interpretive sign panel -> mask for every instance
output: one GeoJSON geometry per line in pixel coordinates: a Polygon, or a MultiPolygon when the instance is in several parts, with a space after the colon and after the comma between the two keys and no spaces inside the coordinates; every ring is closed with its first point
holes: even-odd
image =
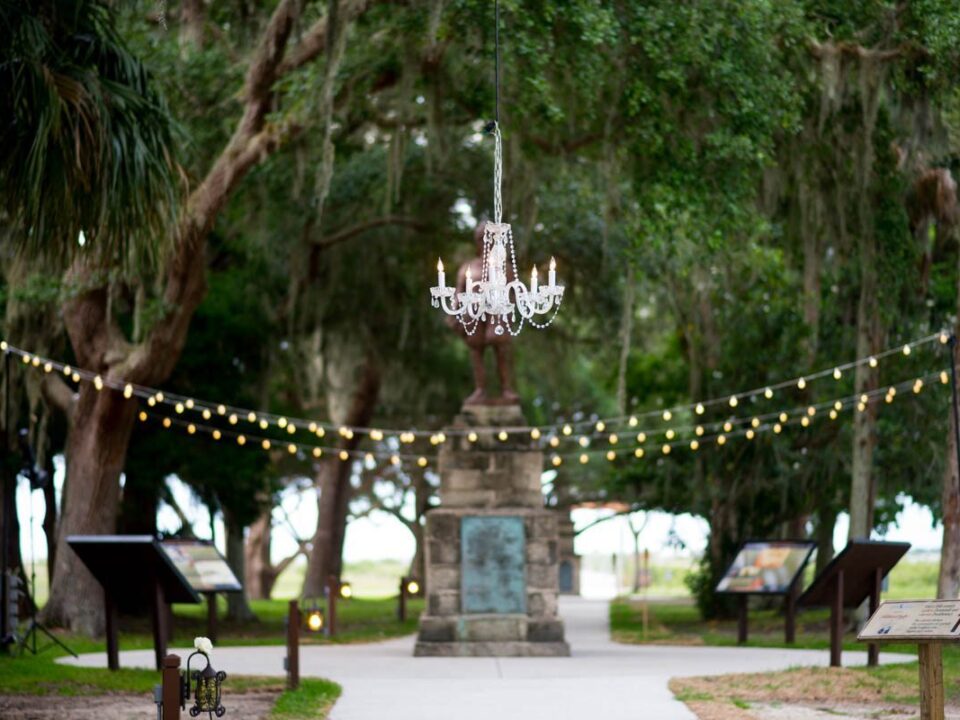
{"type": "Polygon", "coordinates": [[[473,516],[463,518],[461,522],[461,602],[464,613],[526,614],[525,534],[523,518],[503,516],[473,516]]]}
{"type": "Polygon", "coordinates": [[[924,600],[920,601],[883,602],[870,618],[858,636],[858,640],[871,642],[894,641],[911,641],[915,642],[960,640],[960,600],[924,600]]]}
{"type": "Polygon", "coordinates": [[[242,586],[224,559],[213,544],[200,541],[175,541],[167,540],[160,543],[164,553],[196,592],[236,592],[242,590],[242,586]]]}
{"type": "Polygon", "coordinates": [[[780,541],[749,541],[743,544],[733,562],[716,588],[717,593],[748,594],[787,594],[804,568],[816,546],[815,542],[778,540],[780,541]]]}

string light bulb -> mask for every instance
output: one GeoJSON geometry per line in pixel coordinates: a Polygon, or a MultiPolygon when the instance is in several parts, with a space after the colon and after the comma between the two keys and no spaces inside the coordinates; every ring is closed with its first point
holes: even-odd
{"type": "Polygon", "coordinates": [[[589,438],[586,436],[582,436],[578,439],[578,443],[581,447],[585,447],[584,448],[588,446],[590,442],[589,438]]]}
{"type": "Polygon", "coordinates": [[[246,441],[246,440],[245,436],[241,434],[236,438],[237,444],[241,446],[245,445],[246,441]]]}
{"type": "Polygon", "coordinates": [[[672,449],[670,444],[663,444],[662,449],[663,456],[664,455],[669,455],[672,449]]]}
{"type": "Polygon", "coordinates": [[[730,397],[729,402],[730,407],[734,408],[737,407],[739,401],[736,395],[734,395],[730,397]]]}
{"type": "Polygon", "coordinates": [[[428,461],[426,457],[422,456],[420,456],[417,461],[418,466],[421,468],[426,468],[428,464],[428,461]]]}
{"type": "Polygon", "coordinates": [[[693,451],[697,451],[699,447],[699,441],[695,439],[690,442],[690,449],[693,451]]]}
{"type": "Polygon", "coordinates": [[[697,415],[701,415],[705,413],[705,408],[703,404],[698,402],[695,408],[695,412],[697,415]]]}
{"type": "Polygon", "coordinates": [[[631,416],[629,419],[628,423],[630,427],[636,427],[638,424],[638,418],[635,416],[631,416]]]}
{"type": "Polygon", "coordinates": [[[192,435],[195,434],[196,430],[196,426],[194,424],[190,423],[187,427],[187,432],[192,435]]]}
{"type": "Polygon", "coordinates": [[[911,348],[909,344],[905,344],[903,347],[902,351],[904,356],[909,356],[911,353],[911,348]]]}
{"type": "Polygon", "coordinates": [[[804,377],[800,377],[797,383],[797,387],[802,390],[805,389],[807,382],[806,384],[806,380],[804,377]]]}
{"type": "Polygon", "coordinates": [[[748,429],[745,434],[746,440],[750,440],[754,439],[755,435],[755,431],[752,429],[748,429]]]}
{"type": "Polygon", "coordinates": [[[212,431],[212,435],[213,439],[218,441],[221,439],[222,435],[220,430],[216,429],[212,431]]]}
{"type": "Polygon", "coordinates": [[[757,417],[753,417],[751,421],[751,426],[754,428],[758,428],[761,423],[760,419],[757,417]]]}
{"type": "Polygon", "coordinates": [[[663,411],[662,416],[662,417],[665,422],[669,422],[672,418],[672,414],[670,410],[668,409],[663,411]]]}
{"type": "Polygon", "coordinates": [[[103,389],[104,385],[103,381],[100,375],[96,375],[93,381],[94,386],[97,391],[101,391],[103,389]]]}
{"type": "Polygon", "coordinates": [[[773,397],[774,393],[771,387],[766,387],[764,391],[764,395],[766,399],[770,399],[773,397]]]}
{"type": "Polygon", "coordinates": [[[163,427],[168,429],[171,427],[172,423],[171,419],[168,417],[164,417],[162,423],[163,427]]]}
{"type": "Polygon", "coordinates": [[[579,462],[582,464],[587,464],[589,460],[589,458],[588,454],[584,453],[582,453],[579,457],[579,462]]]}
{"type": "Polygon", "coordinates": [[[288,449],[288,453],[292,455],[296,454],[297,450],[297,446],[295,444],[291,443],[289,443],[287,449],[288,449]]]}
{"type": "Polygon", "coordinates": [[[604,421],[600,420],[602,421],[597,421],[595,428],[597,432],[602,432],[604,431],[606,426],[604,421]]]}
{"type": "Polygon", "coordinates": [[[558,455],[554,455],[551,460],[552,464],[554,467],[558,467],[562,464],[562,460],[560,456],[558,455]]]}
{"type": "Polygon", "coordinates": [[[540,439],[541,435],[541,431],[537,428],[533,428],[530,433],[533,440],[537,440],[540,439]]]}
{"type": "Polygon", "coordinates": [[[271,441],[267,439],[263,439],[261,443],[262,449],[266,451],[266,450],[270,450],[271,446],[271,441]]]}
{"type": "Polygon", "coordinates": [[[868,360],[868,365],[872,368],[876,368],[878,365],[878,361],[876,357],[872,356],[870,356],[868,360]]]}
{"type": "Polygon", "coordinates": [[[613,462],[616,458],[616,453],[612,450],[611,450],[606,453],[606,457],[608,461],[613,462]]]}
{"type": "Polygon", "coordinates": [[[717,438],[717,444],[723,446],[726,442],[726,436],[721,434],[717,438]]]}
{"type": "Polygon", "coordinates": [[[184,407],[183,403],[179,402],[177,402],[174,409],[177,414],[182,414],[184,411],[184,407]]]}
{"type": "Polygon", "coordinates": [[[642,432],[637,435],[636,439],[637,443],[641,444],[646,442],[647,438],[646,434],[642,432]]]}
{"type": "Polygon", "coordinates": [[[569,424],[565,424],[562,429],[562,431],[563,435],[568,436],[572,433],[572,428],[569,424]]]}
{"type": "Polygon", "coordinates": [[[133,388],[131,384],[127,383],[124,388],[123,395],[126,399],[130,399],[133,395],[133,388]]]}
{"type": "Polygon", "coordinates": [[[723,425],[723,430],[728,433],[732,431],[733,427],[732,423],[730,421],[726,421],[723,425]]]}
{"type": "Polygon", "coordinates": [[[608,439],[610,445],[615,445],[618,443],[619,439],[617,434],[611,434],[608,439]]]}
{"type": "Polygon", "coordinates": [[[635,457],[639,459],[643,459],[645,452],[643,448],[636,448],[634,452],[635,457]]]}
{"type": "Polygon", "coordinates": [[[673,440],[675,437],[676,432],[672,429],[668,429],[665,434],[665,437],[669,440],[673,440]]]}
{"type": "Polygon", "coordinates": [[[773,425],[773,430],[775,434],[780,434],[782,430],[782,426],[779,422],[773,425]]]}
{"type": "Polygon", "coordinates": [[[840,380],[842,377],[842,373],[839,367],[835,367],[833,371],[833,376],[835,380],[840,380]]]}
{"type": "Polygon", "coordinates": [[[703,426],[698,425],[695,429],[695,434],[699,437],[703,435],[705,431],[703,426]]]}
{"type": "Polygon", "coordinates": [[[560,442],[560,438],[554,435],[550,437],[549,444],[550,446],[555,448],[559,446],[560,442]]]}

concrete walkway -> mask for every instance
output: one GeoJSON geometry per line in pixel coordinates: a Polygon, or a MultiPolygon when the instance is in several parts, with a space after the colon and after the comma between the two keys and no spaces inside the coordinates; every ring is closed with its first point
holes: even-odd
{"type": "MultiPolygon", "coordinates": [[[[827,651],[737,648],[620,645],[609,640],[607,602],[563,597],[561,607],[573,653],[572,658],[412,658],[413,637],[372,644],[333,646],[309,646],[301,648],[301,675],[331,678],[343,686],[343,694],[332,712],[332,720],[589,720],[695,720],[695,716],[673,697],[666,685],[671,677],[777,670],[803,665],[826,665],[827,651]]],[[[214,653],[215,666],[232,674],[283,675],[284,647],[218,647],[214,653]]],[[[152,651],[121,652],[121,666],[152,667],[152,651]]],[[[101,652],[63,660],[75,665],[104,666],[106,658],[101,652]]],[[[845,652],[844,664],[865,663],[865,652],[845,652]]],[[[897,656],[886,654],[884,660],[896,660],[897,656]]],[[[229,681],[225,705],[229,705],[229,681]]]]}

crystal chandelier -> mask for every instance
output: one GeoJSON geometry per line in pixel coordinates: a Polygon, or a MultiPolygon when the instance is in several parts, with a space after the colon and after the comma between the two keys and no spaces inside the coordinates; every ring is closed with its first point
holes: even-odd
{"type": "Polygon", "coordinates": [[[468,267],[462,287],[446,286],[442,259],[437,262],[437,285],[430,290],[433,307],[442,307],[445,313],[457,318],[468,335],[473,335],[484,324],[489,325],[497,336],[506,332],[514,336],[519,334],[525,322],[542,329],[551,324],[556,316],[563,298],[564,286],[556,284],[555,260],[551,258],[546,286],[539,285],[537,267],[533,267],[528,287],[518,277],[511,225],[502,221],[502,141],[499,120],[499,3],[497,1],[495,35],[496,57],[496,119],[488,126],[494,137],[494,220],[484,225],[482,254],[481,278],[474,278],[468,267]]]}

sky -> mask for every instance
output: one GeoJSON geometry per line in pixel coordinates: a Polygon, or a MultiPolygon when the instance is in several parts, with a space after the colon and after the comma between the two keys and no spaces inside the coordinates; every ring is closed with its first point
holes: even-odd
{"type": "MultiPolygon", "coordinates": [[[[411,533],[393,517],[381,513],[355,520],[348,525],[343,556],[348,563],[365,560],[394,559],[409,561],[415,549],[411,533]]],[[[708,527],[704,519],[688,515],[674,515],[652,511],[641,536],[641,545],[656,554],[696,555],[704,550],[708,527]],[[678,549],[676,539],[684,546],[678,549]]],[[[311,535],[316,523],[316,496],[312,489],[302,493],[286,492],[281,495],[281,509],[274,511],[275,525],[272,549],[275,561],[291,553],[297,546],[293,533],[305,538],[311,535]]],[[[897,524],[886,533],[884,539],[910,541],[916,550],[939,550],[942,537],[942,526],[933,524],[930,510],[905,498],[905,508],[897,517],[897,524]]],[[[32,557],[43,559],[47,555],[42,523],[44,511],[42,493],[30,491],[26,479],[19,479],[17,490],[18,511],[21,522],[21,544],[25,562],[32,557]],[[33,535],[30,521],[33,517],[33,535]]],[[[581,555],[632,552],[632,537],[624,518],[616,518],[596,525],[575,538],[575,551],[581,555]]],[[[205,539],[211,538],[210,516],[206,508],[196,500],[187,486],[174,476],[168,482],[178,503],[193,523],[196,536],[205,539]]],[[[158,516],[160,531],[173,532],[179,528],[179,521],[171,508],[163,505],[158,516]]],[[[575,527],[581,528],[610,512],[583,509],[572,512],[575,527]]],[[[838,551],[845,545],[849,519],[843,513],[835,527],[834,546],[838,551]]],[[[64,478],[64,463],[61,455],[55,458],[55,484],[59,492],[64,478]]],[[[215,518],[213,531],[216,544],[223,551],[224,534],[222,520],[215,518]]]]}

